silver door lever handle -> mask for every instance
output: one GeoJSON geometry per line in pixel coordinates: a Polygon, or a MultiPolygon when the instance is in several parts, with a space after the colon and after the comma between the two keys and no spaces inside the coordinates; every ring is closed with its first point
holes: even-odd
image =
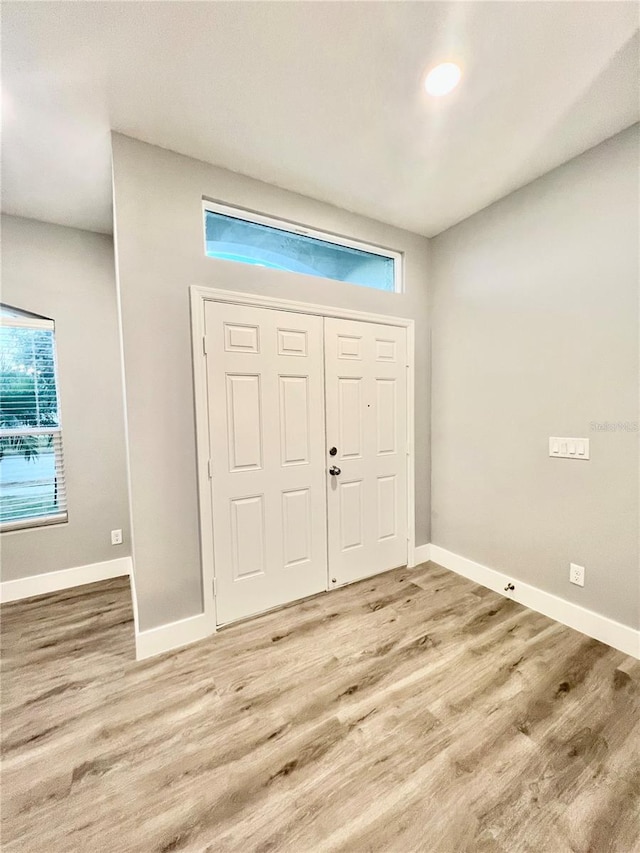
{"type": "Polygon", "coordinates": [[[339,467],[335,466],[331,466],[329,470],[330,475],[335,476],[337,476],[341,474],[341,470],[339,467]]]}

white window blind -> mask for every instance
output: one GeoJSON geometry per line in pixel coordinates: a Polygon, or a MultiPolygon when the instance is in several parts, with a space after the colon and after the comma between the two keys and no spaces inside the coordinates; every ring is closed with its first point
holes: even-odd
{"type": "Polygon", "coordinates": [[[67,521],[67,504],[56,368],[54,322],[4,305],[0,309],[0,530],[9,530],[67,521]]]}

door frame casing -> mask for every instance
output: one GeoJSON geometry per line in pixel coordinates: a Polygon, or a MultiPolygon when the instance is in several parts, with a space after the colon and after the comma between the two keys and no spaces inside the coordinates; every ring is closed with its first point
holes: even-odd
{"type": "Polygon", "coordinates": [[[213,509],[210,470],[209,422],[205,340],[205,302],[210,301],[393,326],[405,328],[407,333],[407,409],[406,413],[407,447],[407,566],[415,566],[415,321],[410,319],[273,297],[192,285],[189,289],[191,320],[195,412],[199,526],[204,613],[213,633],[216,629],[213,509]]]}

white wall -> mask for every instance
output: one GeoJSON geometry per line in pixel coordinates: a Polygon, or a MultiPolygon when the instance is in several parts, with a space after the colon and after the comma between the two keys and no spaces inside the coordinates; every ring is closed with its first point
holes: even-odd
{"type": "Polygon", "coordinates": [[[428,243],[426,239],[189,158],[114,133],[113,148],[117,276],[119,282],[124,353],[133,529],[134,565],[141,630],[202,612],[202,597],[198,526],[194,413],[188,287],[193,284],[249,292],[416,319],[416,544],[429,542],[429,484],[428,243]],[[203,196],[405,252],[406,290],[399,296],[354,285],[208,258],[204,254],[203,196]]]}
{"type": "Polygon", "coordinates": [[[432,543],[636,628],[640,622],[639,512],[638,493],[639,453],[639,247],[638,124],[433,239],[432,244],[432,543]],[[591,442],[591,462],[549,459],[548,436],[587,436],[591,442]],[[586,566],[586,586],[582,589],[568,583],[569,562],[586,566]],[[592,423],[629,424],[629,430],[595,431],[592,423]]]}
{"type": "Polygon", "coordinates": [[[112,238],[104,235],[2,215],[2,302],[55,320],[59,388],[68,501],[69,523],[3,533],[1,540],[3,582],[130,555],[128,496],[126,478],[124,422],[112,238]],[[110,545],[110,530],[123,528],[124,542],[119,546],[110,545]]]}

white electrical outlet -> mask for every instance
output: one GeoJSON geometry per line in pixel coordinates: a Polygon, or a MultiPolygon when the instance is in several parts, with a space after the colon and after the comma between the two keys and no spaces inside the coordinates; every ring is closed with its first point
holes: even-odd
{"type": "Polygon", "coordinates": [[[122,544],[123,540],[122,529],[111,530],[111,545],[117,545],[122,544]]]}
{"type": "Polygon", "coordinates": [[[585,568],[576,564],[570,563],[570,569],[569,578],[571,583],[579,586],[584,587],[585,581],[585,568]]]}

